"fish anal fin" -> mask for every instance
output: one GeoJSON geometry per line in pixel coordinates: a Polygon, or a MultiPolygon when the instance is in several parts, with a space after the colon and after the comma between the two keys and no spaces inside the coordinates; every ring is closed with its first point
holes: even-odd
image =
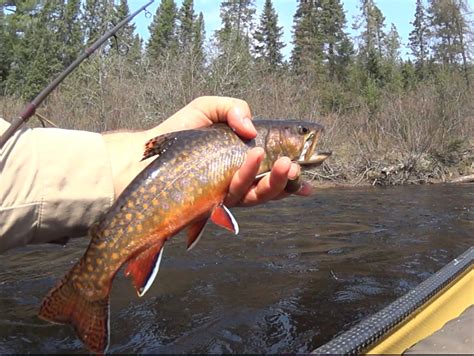
{"type": "Polygon", "coordinates": [[[239,234],[239,227],[235,219],[230,211],[223,205],[218,205],[213,211],[211,215],[211,220],[217,225],[225,228],[235,234],[239,234]]]}
{"type": "Polygon", "coordinates": [[[177,137],[173,133],[169,133],[155,137],[146,142],[145,147],[144,153],[142,159],[142,161],[146,159],[156,155],[158,156],[165,152],[173,143],[177,137]]]}
{"type": "Polygon", "coordinates": [[[128,265],[125,271],[125,275],[127,276],[131,275],[133,283],[139,297],[143,296],[151,286],[158,272],[163,252],[163,243],[159,243],[144,251],[129,261],[128,265]]]}
{"type": "Polygon", "coordinates": [[[70,278],[66,277],[53,289],[49,293],[42,302],[38,316],[42,319],[56,323],[69,324],[73,326],[78,336],[91,352],[102,354],[106,352],[109,341],[109,299],[108,294],[105,298],[96,300],[89,300],[78,290],[74,286],[70,278]]]}
{"type": "Polygon", "coordinates": [[[187,233],[187,249],[188,251],[195,247],[196,245],[199,241],[202,236],[205,226],[208,220],[208,218],[197,221],[188,228],[187,233]]]}

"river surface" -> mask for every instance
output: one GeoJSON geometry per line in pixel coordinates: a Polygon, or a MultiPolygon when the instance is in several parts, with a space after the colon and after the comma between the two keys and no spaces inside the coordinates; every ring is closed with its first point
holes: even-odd
{"type": "MultiPolygon", "coordinates": [[[[309,352],[400,297],[474,244],[474,190],[472,185],[435,185],[386,188],[345,188],[321,189],[311,198],[294,197],[253,208],[232,209],[242,231],[238,237],[213,226],[208,227],[200,243],[190,252],[185,251],[184,236],[177,236],[167,243],[160,271],[153,286],[143,298],[138,298],[130,282],[120,270],[115,280],[111,296],[111,336],[110,353],[304,353],[309,352]]],[[[46,323],[35,316],[41,300],[86,249],[86,238],[71,241],[67,247],[52,245],[33,246],[10,251],[0,256],[0,353],[77,353],[85,351],[70,327],[46,323]]]]}

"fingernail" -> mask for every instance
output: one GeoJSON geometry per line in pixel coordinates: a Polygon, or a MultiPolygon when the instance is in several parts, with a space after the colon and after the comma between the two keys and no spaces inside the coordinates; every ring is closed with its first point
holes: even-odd
{"type": "Polygon", "coordinates": [[[250,118],[246,117],[242,119],[242,122],[243,126],[245,129],[253,134],[255,134],[257,133],[255,128],[250,118]]]}
{"type": "Polygon", "coordinates": [[[291,180],[294,180],[298,178],[300,174],[300,167],[298,164],[292,163],[288,174],[288,178],[291,180]]]}

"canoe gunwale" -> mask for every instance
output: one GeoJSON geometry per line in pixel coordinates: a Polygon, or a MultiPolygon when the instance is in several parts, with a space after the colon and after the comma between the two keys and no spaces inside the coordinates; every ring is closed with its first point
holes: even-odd
{"type": "Polygon", "coordinates": [[[470,247],[469,249],[449,263],[422,283],[380,311],[365,319],[347,331],[313,351],[314,354],[358,354],[368,352],[373,346],[382,341],[395,332],[402,325],[412,319],[432,300],[437,298],[445,289],[472,269],[474,260],[474,247],[470,247]]]}

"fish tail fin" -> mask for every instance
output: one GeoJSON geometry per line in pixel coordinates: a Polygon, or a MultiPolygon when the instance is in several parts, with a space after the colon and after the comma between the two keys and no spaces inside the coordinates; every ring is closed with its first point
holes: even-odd
{"type": "Polygon", "coordinates": [[[90,351],[97,353],[104,353],[108,347],[109,341],[109,299],[108,294],[104,299],[96,300],[89,300],[75,288],[70,278],[67,275],[56,287],[52,289],[44,299],[40,308],[39,317],[45,320],[56,323],[69,324],[73,326],[78,336],[90,351]]]}

